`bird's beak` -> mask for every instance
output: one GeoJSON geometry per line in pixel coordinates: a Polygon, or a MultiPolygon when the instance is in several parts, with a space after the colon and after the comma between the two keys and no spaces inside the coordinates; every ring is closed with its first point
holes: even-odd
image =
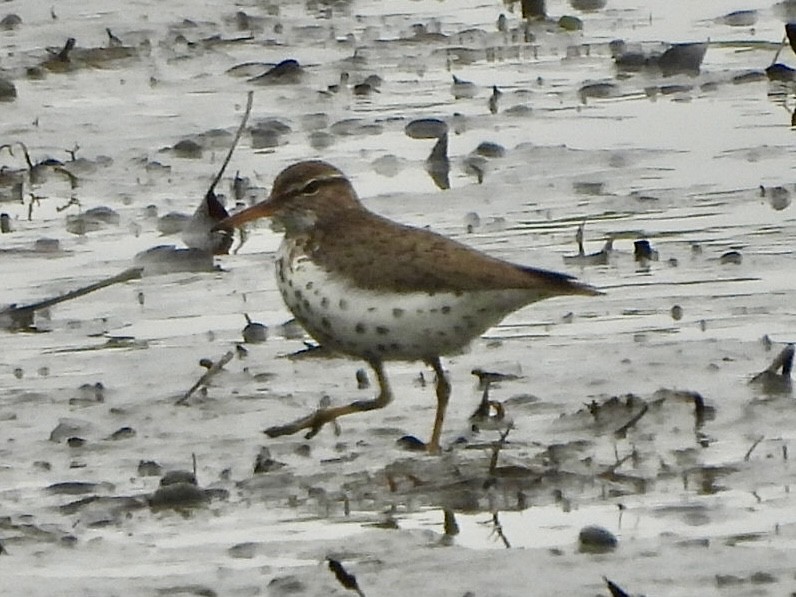
{"type": "Polygon", "coordinates": [[[253,220],[265,217],[270,217],[274,212],[273,201],[267,200],[262,202],[234,214],[220,221],[215,227],[217,229],[225,229],[227,230],[240,227],[244,224],[253,220]]]}

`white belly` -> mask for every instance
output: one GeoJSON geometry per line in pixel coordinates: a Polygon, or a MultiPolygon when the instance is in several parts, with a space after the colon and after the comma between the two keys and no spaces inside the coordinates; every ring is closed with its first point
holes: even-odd
{"type": "Polygon", "coordinates": [[[364,358],[403,360],[418,360],[460,352],[474,339],[499,322],[509,313],[534,300],[531,293],[525,290],[487,291],[459,293],[411,293],[391,294],[352,288],[314,265],[307,257],[299,256],[291,261],[283,244],[276,261],[277,284],[285,302],[300,323],[322,346],[364,358]]]}

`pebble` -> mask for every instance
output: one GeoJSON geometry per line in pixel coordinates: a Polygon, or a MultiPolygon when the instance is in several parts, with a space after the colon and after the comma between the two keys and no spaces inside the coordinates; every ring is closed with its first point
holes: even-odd
{"type": "Polygon", "coordinates": [[[22,24],[22,20],[20,16],[11,12],[0,20],[0,28],[7,31],[16,29],[18,26],[22,24]]]}
{"type": "Polygon", "coordinates": [[[268,332],[268,327],[261,323],[251,321],[248,316],[246,316],[247,324],[242,331],[242,336],[245,343],[254,344],[262,343],[267,340],[268,332]]]}
{"type": "Polygon", "coordinates": [[[141,460],[138,465],[137,472],[138,476],[160,476],[162,473],[162,466],[157,463],[157,462],[149,460],[141,460]]]}
{"type": "Polygon", "coordinates": [[[165,473],[160,480],[160,485],[161,487],[179,483],[198,485],[197,480],[195,475],[192,471],[174,470],[165,473]]]}
{"type": "Polygon", "coordinates": [[[414,139],[436,139],[448,133],[448,125],[442,120],[434,118],[423,118],[414,120],[410,122],[405,126],[404,131],[407,136],[414,139]]]}
{"type": "Polygon", "coordinates": [[[603,527],[595,525],[589,525],[580,530],[578,540],[581,552],[602,553],[614,550],[618,544],[618,539],[613,533],[603,527]]]}
{"type": "Polygon", "coordinates": [[[4,78],[0,78],[0,101],[9,102],[14,101],[17,97],[17,91],[15,85],[10,81],[4,78]]]}
{"type": "Polygon", "coordinates": [[[742,254],[738,251],[729,251],[720,256],[720,262],[722,265],[731,264],[736,265],[740,265],[743,259],[742,254]]]}
{"type": "Polygon", "coordinates": [[[203,149],[197,142],[189,139],[184,139],[175,144],[172,149],[177,157],[187,159],[198,159],[202,157],[203,149]]]}
{"type": "Polygon", "coordinates": [[[181,233],[186,227],[191,220],[192,216],[191,215],[179,212],[170,212],[159,218],[157,222],[157,229],[161,234],[166,235],[181,233]]]}

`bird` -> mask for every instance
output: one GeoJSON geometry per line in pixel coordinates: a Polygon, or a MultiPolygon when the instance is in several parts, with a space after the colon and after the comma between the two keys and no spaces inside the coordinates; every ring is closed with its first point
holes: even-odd
{"type": "Polygon", "coordinates": [[[346,415],[384,408],[394,399],[384,366],[385,361],[423,361],[434,371],[437,406],[430,440],[424,445],[429,453],[437,453],[452,387],[441,364],[441,357],[460,353],[475,339],[510,313],[530,303],[561,295],[597,295],[603,293],[569,275],[503,261],[434,232],[398,223],[368,210],[361,202],[351,182],[340,169],[322,160],[305,160],[286,167],[275,179],[268,198],[221,221],[217,226],[228,231],[260,218],[271,218],[285,233],[275,260],[276,283],[286,305],[306,331],[326,349],[365,361],[375,373],[379,388],[376,398],[333,407],[325,406],[294,422],[265,429],[267,436],[278,437],[307,429],[306,438],[316,435],[324,425],[346,415]]]}

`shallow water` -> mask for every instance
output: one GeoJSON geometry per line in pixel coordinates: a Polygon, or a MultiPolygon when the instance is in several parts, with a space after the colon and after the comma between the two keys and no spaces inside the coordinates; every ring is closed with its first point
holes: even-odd
{"type": "MultiPolygon", "coordinates": [[[[539,576],[540,594],[598,593],[602,574],[624,573],[628,591],[651,594],[783,594],[792,580],[793,471],[787,458],[796,427],[791,394],[767,395],[746,382],[796,336],[793,205],[777,210],[758,187],[793,189],[793,91],[761,80],[736,85],[732,78],[770,65],[784,26],[770,3],[614,1],[601,11],[581,14],[583,33],[539,29],[534,44],[496,31],[498,13],[516,28],[521,20],[499,3],[411,2],[352,2],[333,6],[287,3],[131,2],[122,9],[91,2],[62,6],[14,0],[2,6],[23,18],[17,30],[0,32],[5,73],[17,86],[18,98],[3,106],[2,142],[24,141],[34,161],[69,158],[68,149],[91,161],[75,188],[58,172],[24,189],[24,204],[2,201],[0,210],[11,215],[13,233],[0,235],[1,304],[24,304],[65,292],[129,268],[137,252],[180,239],[161,236],[145,208],[192,213],[221,163],[253,85],[225,71],[236,65],[296,58],[308,71],[300,85],[256,87],[250,124],[275,116],[292,128],[275,148],[254,150],[245,134],[218,190],[228,194],[234,172],[251,179],[252,195],[263,197],[276,173],[299,158],[322,157],[348,173],[368,208],[402,222],[425,226],[506,259],[571,273],[607,292],[604,297],[549,300],[514,313],[462,355],[445,361],[455,389],[443,441],[465,437],[484,448],[457,448],[439,460],[405,453],[393,443],[403,433],[426,438],[433,414],[432,390],[419,382],[421,364],[390,364],[387,370],[398,398],[387,410],[341,421],[342,433],[268,440],[261,429],[306,414],[327,394],[336,405],[359,397],[352,361],[281,358],[305,346],[277,329],[290,317],[276,290],[270,260],[281,236],[261,224],[237,255],[217,259],[220,271],[149,276],[58,305],[35,321],[41,333],[2,331],[0,410],[4,440],[0,449],[0,540],[11,562],[0,584],[10,594],[146,594],[197,583],[220,594],[281,594],[270,581],[295,572],[309,595],[343,591],[317,562],[342,551],[370,588],[386,596],[433,583],[439,594],[519,594],[523,574],[496,580],[482,569],[525,570],[520,553],[489,561],[479,550],[497,546],[488,522],[496,509],[510,543],[545,562],[552,547],[564,553],[539,576]],[[57,509],[81,497],[46,492],[49,485],[71,480],[101,483],[90,495],[144,497],[157,489],[158,478],[138,475],[139,460],[155,460],[166,469],[190,469],[194,454],[200,486],[230,493],[186,515],[100,503],[71,512],[57,509]],[[655,73],[616,74],[607,45],[615,38],[646,44],[711,40],[699,76],[663,78],[655,73]],[[516,423],[499,463],[524,468],[519,478],[502,477],[486,491],[493,430],[472,436],[468,419],[481,395],[469,373],[476,366],[520,375],[490,389],[516,423]],[[669,398],[624,438],[612,434],[624,419],[601,426],[582,412],[583,404],[632,393],[651,403],[660,387],[698,392],[717,413],[696,430],[691,407],[669,398]],[[138,55],[31,80],[24,74],[72,35],[83,49],[107,45],[106,26],[138,55]],[[423,169],[434,141],[409,139],[403,127],[417,117],[451,118],[461,113],[467,129],[450,137],[451,190],[440,191],[423,169]],[[203,373],[199,358],[217,359],[240,342],[245,313],[270,327],[270,338],[233,362],[184,408],[173,405],[203,373]],[[621,539],[618,553],[591,559],[576,552],[578,530],[587,524],[602,524],[621,539]],[[65,217],[103,204],[119,212],[121,222],[79,236],[66,232],[65,217]],[[571,266],[562,257],[575,254],[574,231],[584,220],[587,253],[613,236],[615,252],[605,266],[571,266]],[[374,72],[383,78],[380,94],[322,96],[344,69],[355,83],[374,72]],[[484,140],[504,146],[503,158],[487,158],[483,184],[466,168],[466,158],[484,140]],[[459,548],[429,550],[442,532],[442,507],[457,510],[459,548]],[[713,20],[736,8],[760,10],[755,28],[728,27],[713,20]],[[75,449],[48,439],[61,420],[70,419],[86,444],[75,449]],[[199,138],[206,145],[200,159],[183,159],[168,149],[184,138],[199,138]],[[253,476],[253,459],[264,444],[285,468],[253,476]],[[215,34],[230,41],[250,34],[234,25],[238,9],[253,17],[253,40],[197,44],[215,34]],[[633,241],[649,239],[660,258],[643,266],[633,260],[633,241]],[[691,555],[679,542],[705,538],[712,546],[699,553],[702,569],[682,565],[691,555]],[[582,100],[578,90],[595,81],[615,84],[611,97],[582,100]],[[406,41],[417,22],[450,36],[445,41],[406,41]],[[478,85],[475,98],[454,100],[450,73],[478,85]],[[316,121],[333,143],[316,151],[308,140],[316,121]],[[60,240],[60,252],[43,254],[31,250],[43,236],[60,240]],[[359,118],[360,134],[338,135],[332,124],[359,118]],[[398,175],[380,175],[373,162],[394,156],[398,175]],[[495,83],[503,91],[497,115],[486,103],[495,83]],[[392,516],[404,534],[370,528],[392,516]],[[580,575],[553,576],[556,566],[579,566],[580,575]],[[758,571],[770,572],[775,582],[755,584],[748,580],[758,571]],[[743,255],[739,265],[719,262],[730,249],[743,255]],[[103,385],[102,403],[80,385],[103,385]],[[600,476],[633,450],[614,477],[600,476]],[[551,461],[547,450],[563,445],[562,461],[551,461]],[[228,133],[211,142],[201,135],[216,128],[228,133]],[[715,579],[731,572],[743,578],[733,585],[715,579]],[[123,426],[135,430],[133,437],[110,439],[123,426]],[[478,213],[481,225],[467,233],[470,212],[478,213]],[[390,491],[388,479],[397,470],[399,486],[390,491]]],[[[20,150],[0,155],[7,168],[24,168],[20,150]]],[[[550,15],[574,14],[567,2],[548,2],[550,15]]],[[[796,57],[786,47],[779,60],[796,66],[796,57]]]]}

